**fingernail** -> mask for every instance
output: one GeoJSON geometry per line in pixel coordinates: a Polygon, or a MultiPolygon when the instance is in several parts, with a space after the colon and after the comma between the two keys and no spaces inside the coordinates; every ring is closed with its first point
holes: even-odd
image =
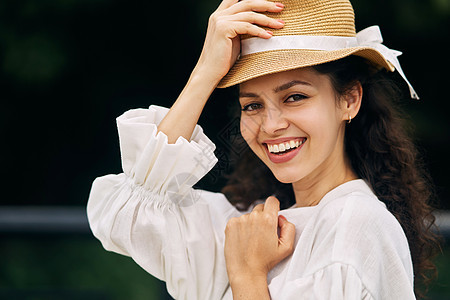
{"type": "Polygon", "coordinates": [[[266,30],[266,31],[269,35],[273,36],[273,32],[266,30]]]}
{"type": "Polygon", "coordinates": [[[280,3],[276,3],[276,6],[282,8],[284,8],[284,4],[280,3]]]}
{"type": "Polygon", "coordinates": [[[284,25],[285,23],[283,20],[279,19],[276,20],[281,24],[284,25]]]}

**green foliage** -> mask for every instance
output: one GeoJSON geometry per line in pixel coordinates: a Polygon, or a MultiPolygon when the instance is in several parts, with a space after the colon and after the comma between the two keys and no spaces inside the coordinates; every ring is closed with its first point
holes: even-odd
{"type": "MultiPolygon", "coordinates": [[[[123,299],[136,300],[164,300],[171,299],[166,292],[164,283],[145,272],[131,258],[108,252],[104,250],[98,241],[90,237],[45,237],[37,236],[35,237],[2,237],[0,244],[0,256],[4,259],[0,260],[0,299],[30,299],[34,300],[43,299],[47,300],[60,299],[98,299],[119,300],[123,299]]],[[[450,245],[446,244],[443,249],[443,253],[437,257],[436,262],[438,269],[438,279],[432,285],[429,294],[429,300],[450,299],[450,245]]]]}
{"type": "Polygon", "coordinates": [[[435,262],[438,268],[438,279],[431,285],[429,294],[431,299],[450,299],[450,247],[448,244],[443,248],[443,252],[436,258],[435,262]]]}
{"type": "Polygon", "coordinates": [[[5,295],[10,295],[12,299],[23,299],[39,299],[35,297],[45,299],[105,299],[118,299],[154,300],[169,299],[164,284],[144,271],[130,258],[105,251],[97,240],[85,237],[61,238],[41,238],[36,237],[27,239],[15,238],[2,238],[0,245],[0,254],[3,258],[0,263],[0,299],[6,299],[5,295]]]}

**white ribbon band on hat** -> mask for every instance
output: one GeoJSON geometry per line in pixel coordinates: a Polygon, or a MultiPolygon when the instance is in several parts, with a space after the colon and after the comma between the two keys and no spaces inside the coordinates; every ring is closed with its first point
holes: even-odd
{"type": "Polygon", "coordinates": [[[356,37],[326,36],[286,35],[288,36],[274,36],[269,39],[256,38],[250,38],[241,41],[241,56],[267,51],[278,50],[300,49],[309,50],[319,50],[330,51],[344,49],[354,47],[369,47],[374,49],[381,53],[385,59],[391,63],[399,73],[408,85],[412,99],[420,99],[404,73],[397,58],[402,52],[390,49],[382,44],[383,40],[379,26],[371,26],[357,33],[356,37]]]}

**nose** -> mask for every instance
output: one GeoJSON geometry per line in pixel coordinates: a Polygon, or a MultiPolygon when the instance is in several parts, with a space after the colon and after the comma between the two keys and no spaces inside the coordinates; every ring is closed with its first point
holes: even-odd
{"type": "Polygon", "coordinates": [[[285,117],[280,109],[272,107],[266,109],[262,117],[261,126],[261,130],[266,133],[271,135],[276,134],[285,129],[289,127],[289,123],[287,119],[285,117]]]}

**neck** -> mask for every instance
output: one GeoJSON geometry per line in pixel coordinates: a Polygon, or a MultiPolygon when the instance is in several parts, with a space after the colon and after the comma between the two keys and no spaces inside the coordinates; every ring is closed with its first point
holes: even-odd
{"type": "Polygon", "coordinates": [[[330,159],[321,166],[315,173],[311,174],[297,182],[293,183],[293,188],[296,201],[296,207],[300,207],[313,206],[317,205],[326,194],[333,189],[344,183],[358,178],[354,171],[353,171],[347,158],[342,159],[343,155],[342,154],[341,159],[330,159]]]}

